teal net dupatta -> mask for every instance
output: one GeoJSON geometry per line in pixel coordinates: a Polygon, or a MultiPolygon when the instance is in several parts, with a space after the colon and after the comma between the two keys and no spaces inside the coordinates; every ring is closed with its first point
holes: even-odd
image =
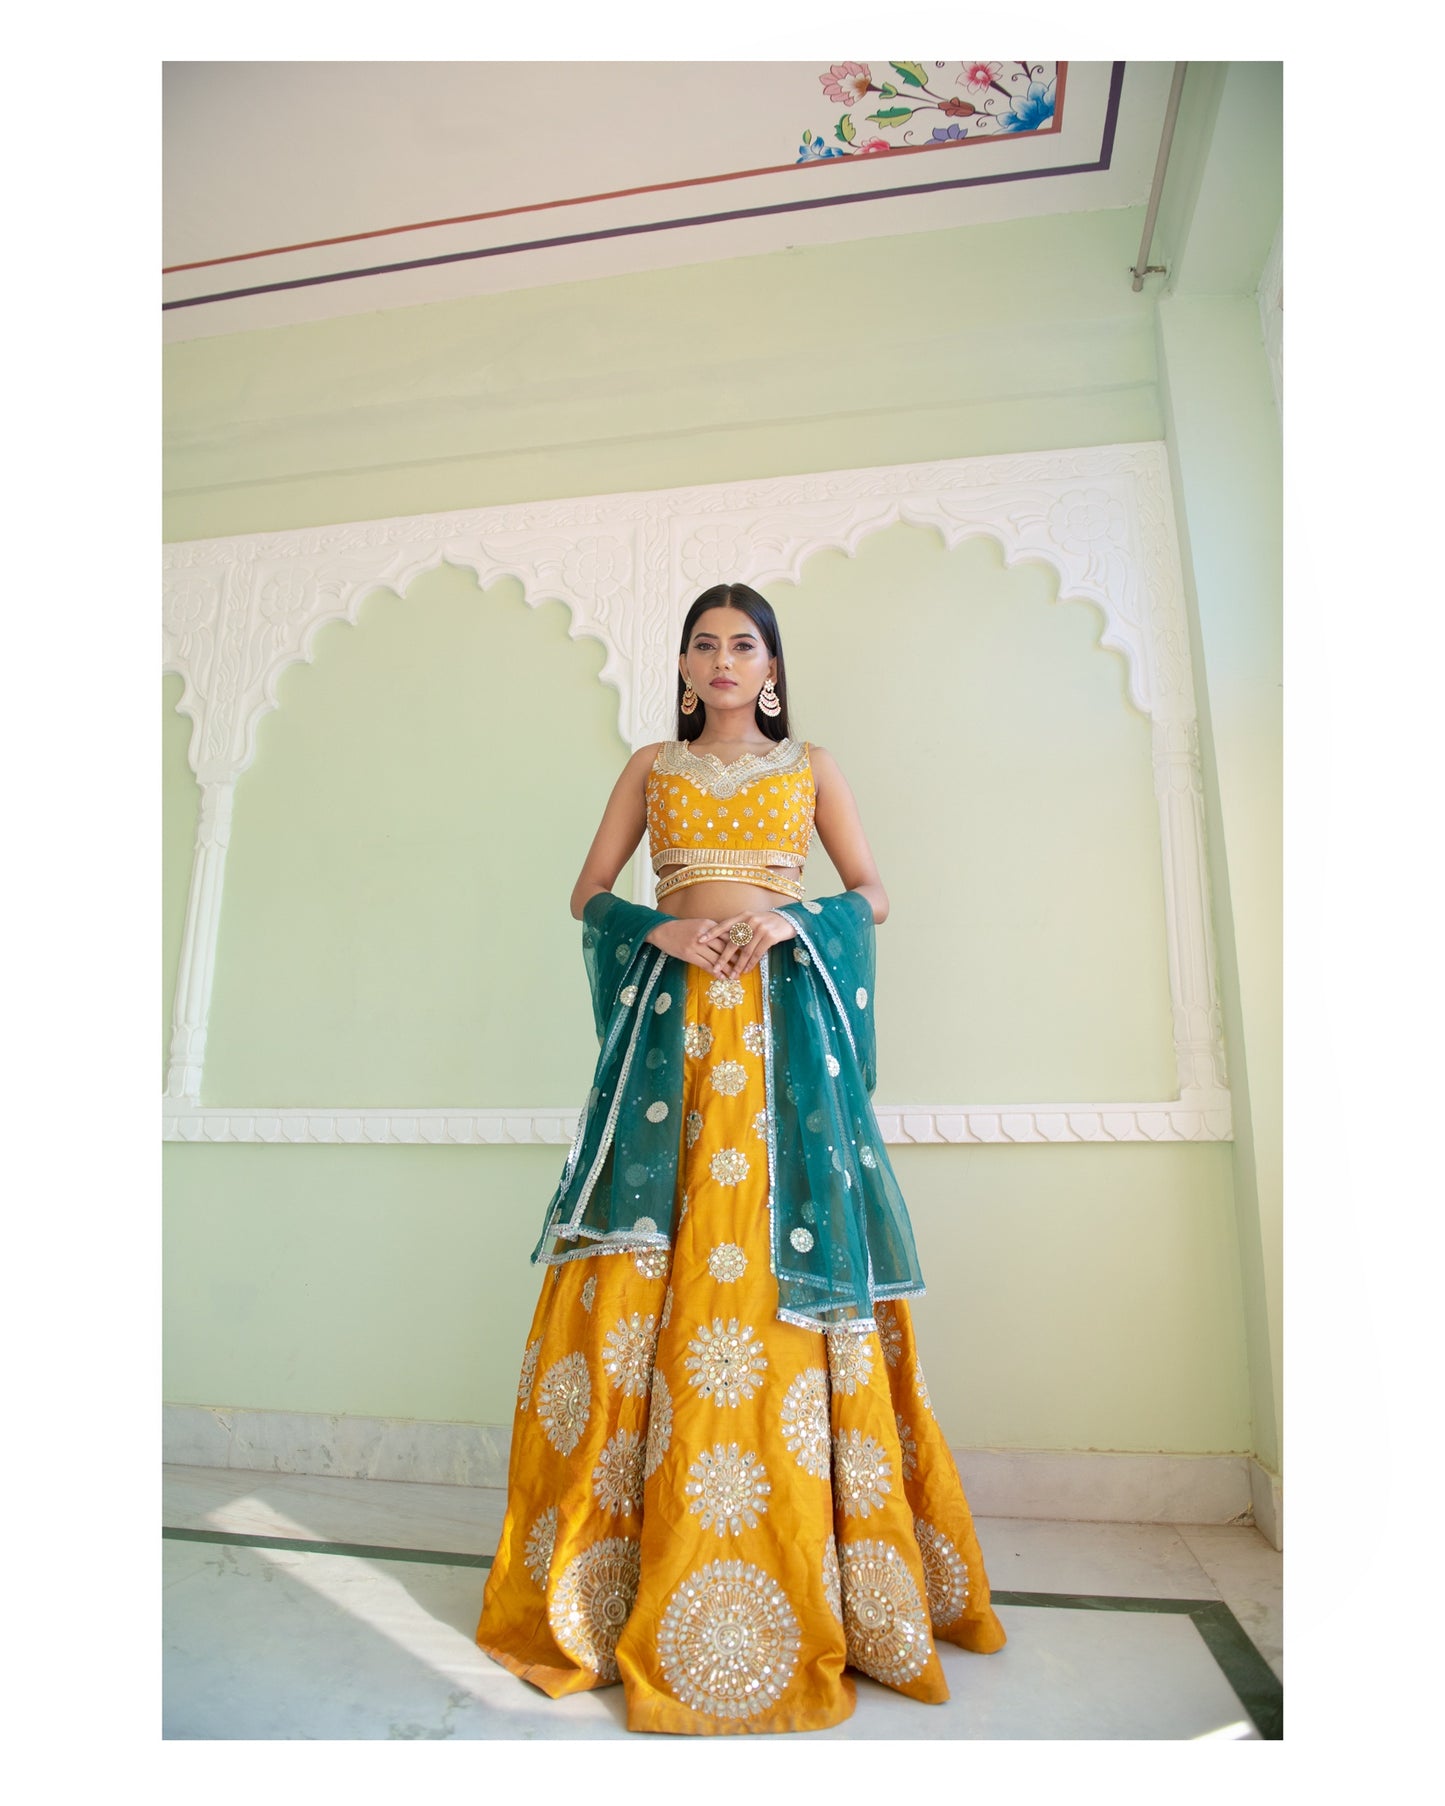
{"type": "MultiPolygon", "coordinates": [[[[871,907],[858,892],[780,907],[796,933],[762,957],[772,1267],[779,1287],[778,1317],[820,1329],[874,1327],[874,1300],[920,1295],[924,1288],[907,1211],[869,1101],[877,1078],[873,998],[874,930],[871,907]]],[[[677,1206],[686,966],[643,939],[667,915],[602,892],[584,910],[583,948],[600,1048],[594,1079],[533,1259],[550,1264],[601,1252],[671,1246],[677,1206]]]]}

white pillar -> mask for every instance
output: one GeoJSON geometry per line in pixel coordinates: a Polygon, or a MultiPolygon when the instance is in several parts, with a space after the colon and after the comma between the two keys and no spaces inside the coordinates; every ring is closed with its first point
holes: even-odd
{"type": "Polygon", "coordinates": [[[1191,719],[1169,721],[1156,718],[1153,733],[1154,788],[1159,809],[1167,905],[1165,913],[1175,1049],[1180,1101],[1211,1110],[1228,1106],[1221,1009],[1216,979],[1202,789],[1196,722],[1191,719]]]}
{"type": "Polygon", "coordinates": [[[203,784],[184,935],[178,969],[166,1097],[193,1103],[199,1102],[222,897],[225,862],[230,837],[235,779],[203,784]]]}

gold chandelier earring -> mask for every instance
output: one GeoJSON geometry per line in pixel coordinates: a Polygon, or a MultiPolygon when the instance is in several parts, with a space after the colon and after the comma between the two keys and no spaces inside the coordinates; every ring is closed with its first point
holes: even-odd
{"type": "Polygon", "coordinates": [[[689,680],[686,687],[680,703],[681,714],[690,715],[697,709],[699,699],[689,680]]]}
{"type": "Polygon", "coordinates": [[[782,704],[776,693],[773,679],[771,675],[765,682],[759,695],[757,706],[763,714],[770,718],[776,718],[781,712],[782,704]]]}

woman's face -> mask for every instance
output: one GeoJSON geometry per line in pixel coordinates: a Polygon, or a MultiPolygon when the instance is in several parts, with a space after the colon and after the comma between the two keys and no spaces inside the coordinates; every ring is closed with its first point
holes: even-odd
{"type": "Polygon", "coordinates": [[[738,709],[752,711],[765,680],[776,675],[776,666],[756,625],[744,611],[728,607],[716,607],[705,611],[696,621],[687,650],[678,660],[681,674],[708,708],[722,712],[738,709]]]}

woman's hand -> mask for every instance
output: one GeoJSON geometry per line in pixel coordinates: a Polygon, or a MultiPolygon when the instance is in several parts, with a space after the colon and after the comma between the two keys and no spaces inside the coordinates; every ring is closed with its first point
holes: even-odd
{"type": "Polygon", "coordinates": [[[710,973],[717,971],[717,952],[710,943],[715,938],[718,922],[708,918],[674,918],[653,928],[644,939],[671,956],[695,965],[710,973]]]}
{"type": "Polygon", "coordinates": [[[743,976],[754,968],[768,947],[795,938],[795,930],[791,920],[773,911],[757,913],[744,913],[711,925],[714,931],[706,938],[718,951],[716,970],[719,975],[743,976]],[[752,930],[752,938],[740,947],[731,940],[730,931],[735,922],[746,923],[752,930]]]}

